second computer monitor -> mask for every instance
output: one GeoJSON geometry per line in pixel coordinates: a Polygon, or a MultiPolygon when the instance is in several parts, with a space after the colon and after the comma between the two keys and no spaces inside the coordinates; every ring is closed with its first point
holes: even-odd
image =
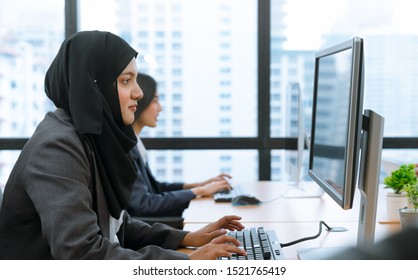
{"type": "Polygon", "coordinates": [[[292,150],[285,151],[285,168],[286,172],[289,176],[291,182],[295,183],[295,185],[300,185],[303,175],[303,165],[305,142],[304,113],[303,100],[300,88],[300,84],[296,82],[297,83],[289,83],[286,98],[286,107],[289,112],[286,115],[291,117],[287,123],[286,127],[287,135],[288,136],[297,138],[297,147],[296,151],[292,150]]]}

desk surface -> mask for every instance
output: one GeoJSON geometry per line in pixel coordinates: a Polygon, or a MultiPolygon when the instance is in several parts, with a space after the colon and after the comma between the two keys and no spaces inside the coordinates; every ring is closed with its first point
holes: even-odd
{"type": "MultiPolygon", "coordinates": [[[[241,184],[247,192],[255,196],[266,203],[255,206],[234,206],[230,203],[217,203],[211,198],[200,198],[192,200],[184,215],[186,230],[195,230],[210,222],[214,221],[225,215],[235,214],[242,217],[242,222],[247,228],[262,226],[266,229],[271,229],[275,230],[281,242],[286,243],[304,237],[316,235],[319,229],[319,221],[322,220],[332,227],[344,227],[349,230],[345,232],[327,232],[324,227],[319,238],[283,248],[286,258],[291,259],[297,259],[297,249],[311,247],[355,246],[357,238],[360,199],[360,195],[356,192],[352,210],[343,210],[326,193],[319,197],[291,197],[299,193],[285,183],[266,181],[241,184]]],[[[385,190],[380,186],[379,194],[375,240],[376,242],[390,235],[400,231],[400,223],[379,223],[386,220],[386,209],[385,190]]],[[[304,188],[318,188],[314,183],[305,183],[304,188]]]]}
{"type": "MultiPolygon", "coordinates": [[[[290,197],[293,195],[303,194],[303,191],[298,191],[291,187],[285,183],[269,181],[258,181],[260,182],[242,183],[245,191],[263,201],[262,205],[242,206],[234,206],[228,202],[217,203],[211,198],[199,198],[192,200],[188,208],[184,213],[185,223],[205,223],[212,222],[224,215],[234,214],[242,217],[242,221],[247,222],[290,222],[317,221],[322,220],[330,222],[333,221],[350,221],[354,222],[358,221],[359,215],[360,195],[357,190],[352,210],[344,210],[325,193],[319,197],[290,197]]],[[[377,216],[377,221],[386,220],[386,202],[384,198],[385,191],[382,186],[379,190],[379,196],[377,216]]],[[[310,182],[303,185],[306,190],[318,188],[314,183],[310,182]]]]}

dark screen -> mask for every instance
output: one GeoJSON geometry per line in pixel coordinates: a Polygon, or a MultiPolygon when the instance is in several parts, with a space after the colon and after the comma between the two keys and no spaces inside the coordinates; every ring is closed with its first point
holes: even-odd
{"type": "Polygon", "coordinates": [[[314,127],[315,127],[312,150],[313,154],[311,169],[326,182],[333,187],[336,195],[341,197],[343,194],[346,168],[345,167],[345,152],[347,148],[347,142],[349,130],[351,90],[350,90],[352,59],[352,49],[346,49],[346,50],[327,56],[319,58],[317,67],[317,81],[315,121],[314,127]]]}

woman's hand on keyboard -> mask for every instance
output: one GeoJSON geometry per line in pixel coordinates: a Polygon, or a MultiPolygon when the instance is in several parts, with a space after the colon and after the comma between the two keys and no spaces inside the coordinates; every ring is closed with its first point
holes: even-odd
{"type": "Polygon", "coordinates": [[[245,228],[239,221],[241,217],[234,215],[228,215],[230,216],[225,216],[215,222],[211,223],[196,231],[187,233],[184,238],[181,244],[183,246],[190,246],[197,247],[202,246],[211,242],[217,237],[225,235],[226,230],[241,230],[245,228]]]}
{"type": "Polygon", "coordinates": [[[193,188],[192,191],[197,197],[202,197],[211,196],[215,193],[221,191],[230,190],[231,188],[230,184],[225,180],[220,180],[218,181],[214,181],[210,183],[203,186],[193,188]]]}
{"type": "Polygon", "coordinates": [[[246,256],[247,252],[239,247],[241,245],[239,241],[233,237],[225,235],[222,235],[212,240],[210,243],[209,243],[201,247],[189,254],[189,258],[192,260],[214,260],[220,257],[228,257],[232,254],[242,255],[246,256]]]}
{"type": "Polygon", "coordinates": [[[225,181],[229,184],[232,177],[230,174],[225,173],[221,173],[215,177],[210,178],[204,181],[193,183],[186,183],[183,185],[183,189],[191,189],[204,186],[209,184],[213,182],[221,181],[225,181]]]}

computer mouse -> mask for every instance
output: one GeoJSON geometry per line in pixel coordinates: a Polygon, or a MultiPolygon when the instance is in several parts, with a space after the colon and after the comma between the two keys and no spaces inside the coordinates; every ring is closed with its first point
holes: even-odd
{"type": "Polygon", "coordinates": [[[261,201],[255,197],[250,195],[239,195],[234,198],[231,200],[232,205],[237,206],[252,205],[256,205],[261,204],[261,201]]]}

